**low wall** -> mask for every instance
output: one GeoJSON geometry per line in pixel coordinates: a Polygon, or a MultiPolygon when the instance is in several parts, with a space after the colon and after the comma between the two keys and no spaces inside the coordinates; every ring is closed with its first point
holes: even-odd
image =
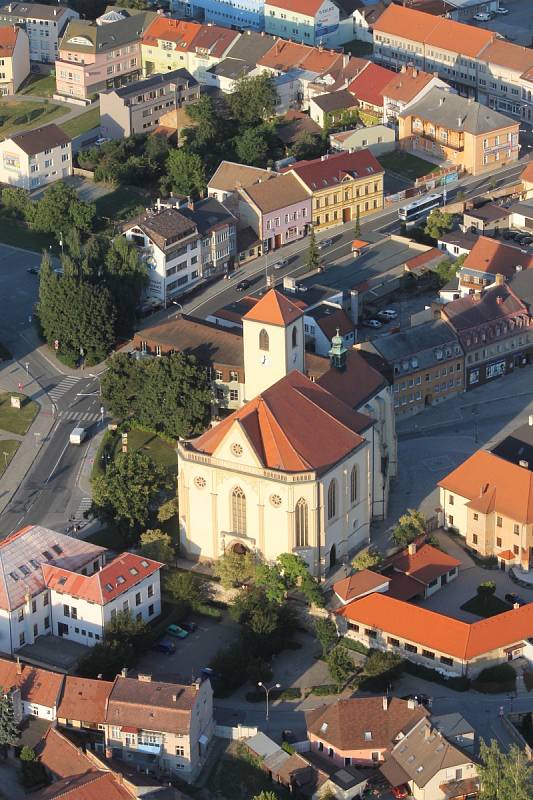
{"type": "Polygon", "coordinates": [[[240,724],[234,727],[231,726],[215,725],[215,736],[223,739],[238,740],[246,739],[250,738],[258,733],[258,728],[251,726],[245,726],[240,724]]]}
{"type": "Polygon", "coordinates": [[[79,176],[85,178],[89,180],[94,180],[94,172],[92,171],[74,167],[73,170],[73,175],[79,176]]]}

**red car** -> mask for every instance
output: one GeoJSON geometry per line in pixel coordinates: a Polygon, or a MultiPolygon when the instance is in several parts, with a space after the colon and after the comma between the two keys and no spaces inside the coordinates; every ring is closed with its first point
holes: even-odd
{"type": "Polygon", "coordinates": [[[392,793],[394,797],[398,800],[402,800],[410,795],[409,787],[405,784],[402,785],[398,786],[392,788],[392,793]]]}

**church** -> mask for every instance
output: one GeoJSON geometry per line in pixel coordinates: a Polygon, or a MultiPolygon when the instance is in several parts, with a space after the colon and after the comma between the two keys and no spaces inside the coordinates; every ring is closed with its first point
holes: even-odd
{"type": "Polygon", "coordinates": [[[245,396],[242,406],[194,440],[178,442],[178,480],[181,548],[186,557],[197,560],[215,560],[228,550],[257,552],[267,562],[286,552],[296,552],[306,561],[313,575],[322,576],[369,541],[371,519],[385,514],[390,478],[396,474],[396,441],[390,388],[374,369],[359,370],[363,384],[357,387],[357,377],[351,373],[355,358],[360,369],[361,356],[344,348],[341,336],[333,337],[330,353],[331,367],[319,381],[307,378],[303,313],[300,307],[273,288],[243,318],[245,396]]]}

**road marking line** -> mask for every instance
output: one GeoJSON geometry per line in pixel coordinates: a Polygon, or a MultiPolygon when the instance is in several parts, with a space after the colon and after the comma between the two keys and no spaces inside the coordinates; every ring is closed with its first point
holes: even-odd
{"type": "Polygon", "coordinates": [[[62,458],[65,452],[69,446],[70,443],[67,439],[67,442],[60,455],[57,461],[45,482],[46,486],[49,482],[54,473],[62,458]]]}

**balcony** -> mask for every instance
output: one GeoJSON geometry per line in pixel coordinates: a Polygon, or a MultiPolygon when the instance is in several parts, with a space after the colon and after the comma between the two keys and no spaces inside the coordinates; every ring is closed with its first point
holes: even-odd
{"type": "Polygon", "coordinates": [[[139,739],[137,745],[137,751],[142,752],[153,755],[159,755],[162,746],[162,742],[157,743],[149,742],[139,739]]]}

